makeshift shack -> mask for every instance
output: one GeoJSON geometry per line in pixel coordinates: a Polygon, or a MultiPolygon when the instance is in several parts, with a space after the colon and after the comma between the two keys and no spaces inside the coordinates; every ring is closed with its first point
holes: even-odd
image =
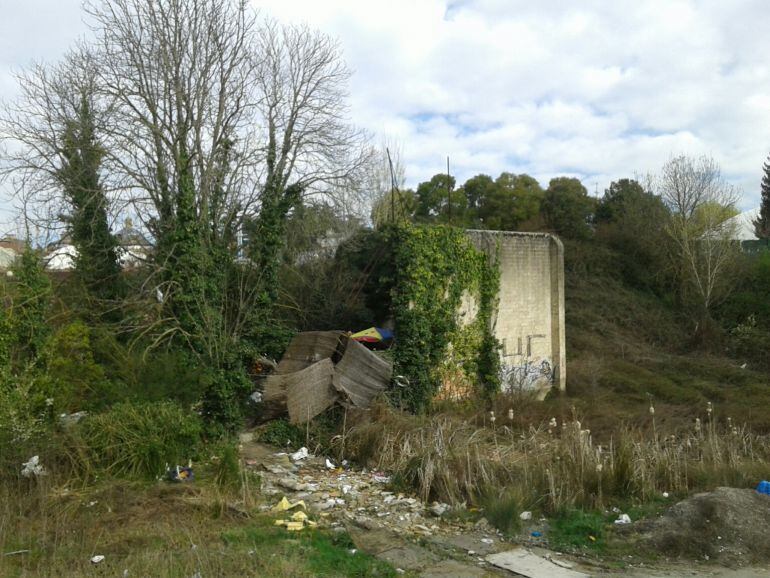
{"type": "Polygon", "coordinates": [[[303,332],[295,336],[273,374],[265,379],[263,399],[265,417],[272,418],[288,413],[291,422],[297,424],[307,422],[336,404],[349,404],[359,408],[367,408],[378,394],[384,391],[390,383],[393,369],[391,363],[340,331],[303,332]]]}

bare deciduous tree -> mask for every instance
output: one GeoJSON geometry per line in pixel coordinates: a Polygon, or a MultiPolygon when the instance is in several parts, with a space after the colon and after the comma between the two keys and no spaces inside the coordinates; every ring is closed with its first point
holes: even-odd
{"type": "Polygon", "coordinates": [[[711,157],[694,158],[686,156],[678,156],[670,159],[663,167],[657,183],[658,192],[672,213],[666,229],[670,240],[671,255],[685,297],[695,304],[705,319],[713,306],[728,295],[734,282],[731,272],[740,249],[735,239],[735,207],[740,197],[740,192],[724,180],[718,165],[711,157]]]}
{"type": "Polygon", "coordinates": [[[350,74],[334,39],[302,26],[283,25],[261,17],[242,0],[91,0],[85,4],[95,38],[77,48],[62,64],[35,67],[21,76],[24,98],[7,111],[4,134],[9,140],[4,167],[24,197],[24,207],[41,207],[40,220],[48,224],[60,221],[61,189],[55,178],[62,165],[60,136],[86,84],[96,120],[95,129],[103,155],[101,184],[114,210],[125,209],[141,221],[155,243],[155,253],[144,299],[162,296],[160,307],[139,306],[129,319],[133,332],[162,339],[180,334],[213,359],[219,359],[229,343],[258,324],[252,316],[255,309],[269,309],[275,301],[276,272],[285,240],[287,216],[301,196],[313,194],[350,206],[351,194],[360,188],[363,169],[370,154],[366,134],[348,122],[347,85],[350,74]],[[252,225],[252,261],[241,261],[239,234],[248,220],[252,225]],[[145,312],[157,310],[152,320],[145,312]]]}
{"type": "Polygon", "coordinates": [[[0,140],[3,146],[0,175],[17,193],[17,200],[22,207],[26,228],[35,228],[39,240],[62,234],[63,225],[62,216],[67,214],[70,208],[63,192],[59,176],[66,163],[64,136],[72,122],[79,116],[83,100],[87,101],[98,132],[104,125],[108,113],[106,104],[97,96],[94,64],[83,50],[76,48],[66,54],[62,61],[54,65],[37,64],[15,75],[21,93],[16,101],[4,104],[0,113],[0,140]]]}
{"type": "Polygon", "coordinates": [[[365,165],[370,152],[366,144],[366,134],[347,123],[347,83],[351,73],[342,60],[338,44],[328,36],[301,26],[284,26],[267,19],[259,31],[256,51],[261,59],[256,73],[260,97],[258,105],[266,132],[264,181],[255,231],[260,243],[253,247],[252,255],[265,277],[267,295],[272,301],[276,298],[278,257],[284,244],[286,216],[305,194],[321,191],[328,193],[349,191],[365,165]]]}
{"type": "Polygon", "coordinates": [[[113,0],[88,4],[86,9],[93,20],[96,40],[92,50],[96,61],[100,90],[114,102],[114,118],[107,140],[115,175],[129,199],[144,209],[139,212],[156,239],[162,239],[177,213],[181,181],[188,178],[195,193],[195,208],[199,222],[215,237],[235,225],[243,208],[255,204],[258,193],[255,171],[262,160],[257,145],[259,132],[254,81],[257,63],[254,53],[255,16],[241,2],[206,0],[173,0],[167,1],[113,0]]]}

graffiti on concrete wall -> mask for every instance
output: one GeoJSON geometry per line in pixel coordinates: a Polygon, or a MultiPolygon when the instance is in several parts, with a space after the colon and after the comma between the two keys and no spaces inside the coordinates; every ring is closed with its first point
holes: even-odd
{"type": "Polygon", "coordinates": [[[546,357],[533,355],[533,341],[547,338],[542,334],[531,334],[517,339],[515,349],[505,339],[503,345],[501,369],[501,382],[503,390],[507,392],[519,390],[532,390],[551,386],[555,378],[555,373],[551,360],[546,357]]]}

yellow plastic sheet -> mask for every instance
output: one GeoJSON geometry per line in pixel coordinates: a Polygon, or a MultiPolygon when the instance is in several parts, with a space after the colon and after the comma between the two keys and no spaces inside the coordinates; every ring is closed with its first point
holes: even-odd
{"type": "Polygon", "coordinates": [[[287,511],[299,507],[306,509],[306,505],[304,501],[300,500],[294,503],[290,503],[285,496],[271,509],[276,512],[287,511]]]}

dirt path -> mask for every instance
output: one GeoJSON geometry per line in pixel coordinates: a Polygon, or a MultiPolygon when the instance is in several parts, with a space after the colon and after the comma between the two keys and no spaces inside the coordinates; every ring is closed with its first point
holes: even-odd
{"type": "MultiPolygon", "coordinates": [[[[524,545],[507,541],[483,519],[477,522],[443,515],[448,507],[443,504],[425,504],[415,497],[392,492],[388,490],[389,477],[384,472],[374,472],[329,462],[323,457],[301,457],[279,452],[273,447],[253,442],[249,433],[241,436],[241,454],[247,467],[258,472],[262,480],[262,491],[271,501],[266,510],[286,496],[290,504],[302,500],[311,521],[333,531],[347,531],[358,548],[389,562],[405,575],[429,578],[474,578],[512,576],[517,574],[490,564],[488,556],[510,551],[524,552],[524,545]]],[[[628,568],[621,571],[610,571],[588,560],[577,559],[539,548],[532,548],[534,562],[544,559],[547,569],[536,577],[550,578],[560,572],[565,576],[631,576],[635,578],[657,578],[671,576],[686,576],[724,578],[770,577],[770,567],[734,570],[718,567],[671,564],[653,568],[628,568]]]]}

